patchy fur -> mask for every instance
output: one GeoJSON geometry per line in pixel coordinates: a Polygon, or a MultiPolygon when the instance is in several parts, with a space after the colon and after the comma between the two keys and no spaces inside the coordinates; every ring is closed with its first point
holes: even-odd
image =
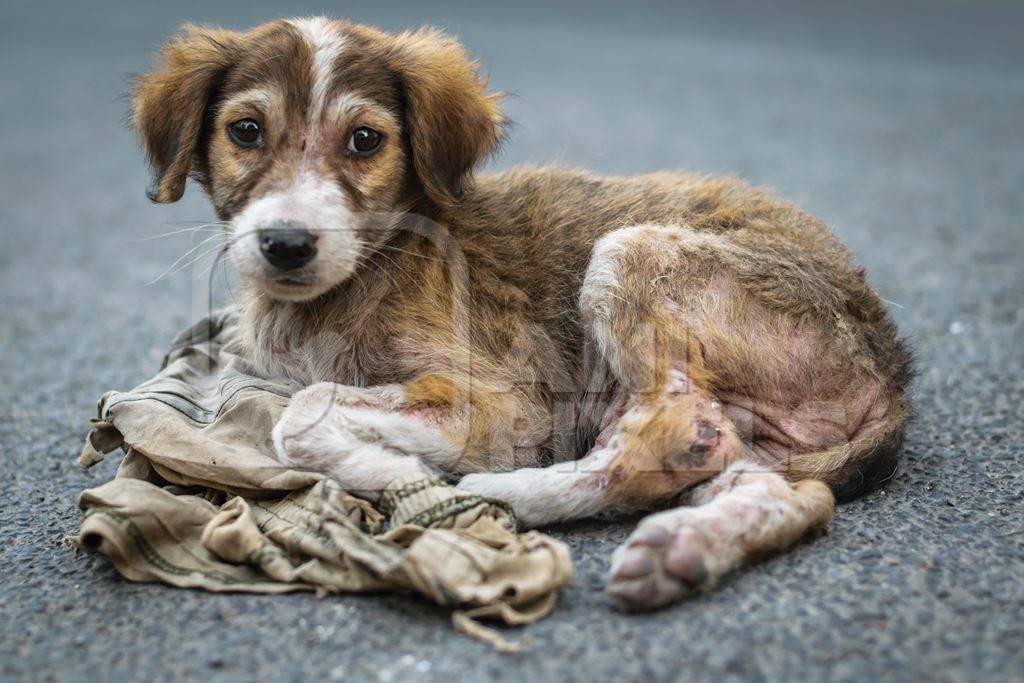
{"type": "Polygon", "coordinates": [[[258,372],[304,382],[274,433],[282,461],[329,471],[345,485],[372,493],[402,471],[430,471],[461,479],[461,488],[510,501],[526,525],[667,505],[704,481],[719,494],[700,508],[683,508],[652,518],[618,554],[611,586],[616,596],[639,607],[661,604],[763,552],[783,548],[806,531],[828,523],[835,495],[847,499],[894,473],[906,420],[910,359],[880,301],[846,250],[819,220],[737,180],[669,172],[622,179],[562,168],[524,168],[474,177],[473,170],[502,140],[504,116],[460,44],[432,28],[392,35],[368,27],[321,18],[271,22],[247,33],[192,27],[163,47],[158,67],[135,83],[133,120],[154,173],[154,201],[178,200],[189,174],[202,186],[229,232],[226,249],[240,274],[243,341],[258,372]],[[314,255],[286,270],[263,252],[275,230],[300,234],[314,255]],[[230,132],[239,120],[258,123],[259,139],[243,145],[230,132]],[[357,133],[371,130],[374,148],[354,148],[357,133]],[[657,544],[647,537],[655,525],[674,539],[657,544]]]}

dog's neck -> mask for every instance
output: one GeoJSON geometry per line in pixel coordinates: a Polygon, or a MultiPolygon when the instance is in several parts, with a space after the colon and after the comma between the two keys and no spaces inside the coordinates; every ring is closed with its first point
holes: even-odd
{"type": "MultiPolygon", "coordinates": [[[[424,290],[435,291],[442,282],[441,298],[457,306],[466,301],[469,272],[465,254],[448,229],[449,222],[440,223],[408,213],[406,219],[392,226],[390,239],[366,255],[350,279],[313,300],[299,303],[276,301],[252,292],[245,293],[239,307],[243,349],[258,374],[268,377],[289,378],[306,385],[322,381],[358,386],[397,381],[402,372],[403,357],[399,350],[388,346],[404,303],[422,294],[424,290]],[[432,280],[429,286],[424,283],[424,278],[432,280]]],[[[431,307],[444,306],[435,296],[430,303],[431,307]]]]}
{"type": "Polygon", "coordinates": [[[383,301],[394,294],[394,287],[387,271],[388,265],[383,262],[377,269],[365,268],[354,278],[310,301],[304,302],[275,301],[255,293],[245,295],[239,305],[243,350],[257,374],[268,377],[292,379],[306,385],[321,381],[328,381],[363,386],[367,380],[367,354],[364,348],[366,341],[376,337],[378,328],[376,312],[383,301]]]}

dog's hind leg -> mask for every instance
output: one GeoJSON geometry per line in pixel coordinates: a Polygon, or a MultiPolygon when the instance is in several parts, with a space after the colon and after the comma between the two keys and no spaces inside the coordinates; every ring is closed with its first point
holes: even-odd
{"type": "Polygon", "coordinates": [[[502,473],[479,473],[466,476],[459,486],[473,492],[502,499],[512,504],[522,524],[532,526],[615,511],[643,509],[670,502],[679,492],[715,476],[743,455],[743,446],[736,428],[709,389],[709,375],[700,346],[685,321],[673,308],[673,297],[688,281],[706,280],[709,271],[700,260],[687,258],[693,232],[679,227],[639,226],[612,231],[595,246],[582,288],[580,309],[591,342],[614,376],[611,405],[607,407],[593,448],[579,461],[502,473]],[[693,264],[698,270],[686,271],[693,264]]]}
{"type": "Polygon", "coordinates": [[[808,531],[823,528],[831,519],[835,501],[828,484],[841,490],[849,472],[898,441],[904,420],[899,397],[873,364],[869,344],[858,342],[840,305],[849,297],[822,273],[822,267],[794,247],[790,267],[774,273],[775,262],[744,251],[731,237],[698,232],[679,226],[634,226],[610,232],[595,247],[581,293],[580,308],[588,336],[613,379],[610,404],[602,415],[585,400],[583,432],[599,432],[592,450],[580,461],[547,468],[467,477],[459,486],[509,501],[527,525],[587,516],[618,509],[642,509],[673,502],[688,488],[704,485],[693,497],[700,506],[678,508],[649,517],[615,555],[608,591],[623,603],[640,609],[664,605],[691,590],[709,586],[725,573],[758,556],[788,547],[808,531]]]}
{"type": "Polygon", "coordinates": [[[694,507],[682,507],[654,514],[644,519],[626,542],[618,548],[613,556],[607,592],[623,605],[636,609],[656,608],[678,599],[687,593],[712,587],[722,575],[754,559],[787,548],[810,531],[824,529],[832,517],[835,501],[829,488],[818,480],[804,480],[791,484],[778,474],[741,461],[712,481],[699,487],[693,494],[694,507]]]}
{"type": "Polygon", "coordinates": [[[460,481],[459,487],[470,492],[503,500],[511,504],[522,526],[531,527],[608,513],[650,508],[671,501],[679,492],[715,476],[742,455],[742,444],[734,427],[714,399],[686,374],[681,362],[667,370],[667,380],[658,391],[630,393],[608,407],[607,424],[586,457],[541,468],[522,468],[507,472],[485,472],[469,474],[460,481]]]}

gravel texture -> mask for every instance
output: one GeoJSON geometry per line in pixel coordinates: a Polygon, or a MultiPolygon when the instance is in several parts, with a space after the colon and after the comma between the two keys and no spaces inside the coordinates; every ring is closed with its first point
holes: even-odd
{"type": "Polygon", "coordinates": [[[936,0],[928,3],[712,2],[620,5],[501,3],[315,4],[178,0],[147,9],[140,3],[6,3],[0,11],[0,236],[0,347],[0,680],[321,680],[644,679],[1021,680],[1024,675],[1024,461],[1024,143],[1024,6],[1010,2],[936,0]],[[918,352],[920,375],[904,470],[882,489],[840,509],[828,535],[735,576],[715,592],[644,617],[618,613],[601,591],[611,549],[627,535],[632,523],[575,523],[551,530],[571,545],[578,572],[552,617],[523,631],[533,645],[521,656],[502,656],[452,631],[445,612],[412,598],[215,595],[123,582],[101,558],[74,554],[61,540],[77,529],[76,493],[113,476],[114,458],[87,472],[73,464],[97,399],[104,390],[130,387],[153,373],[171,336],[206,308],[201,269],[159,275],[193,244],[189,234],[139,241],[212,216],[199,191],[172,207],[150,206],[144,198],[145,170],[132,138],[121,125],[125,77],[147,66],[152,47],[185,20],[244,27],[282,14],[326,12],[394,28],[430,22],[452,29],[483,59],[517,126],[496,166],[553,160],[620,174],[674,167],[735,174],[769,186],[827,219],[852,247],[918,352]]]}

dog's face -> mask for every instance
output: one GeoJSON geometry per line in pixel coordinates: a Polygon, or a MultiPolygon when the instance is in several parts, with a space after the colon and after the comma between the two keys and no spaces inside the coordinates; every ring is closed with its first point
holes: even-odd
{"type": "Polygon", "coordinates": [[[160,67],[139,79],[134,90],[133,121],[154,170],[153,201],[170,202],[180,198],[189,174],[204,186],[220,219],[230,227],[228,252],[243,285],[277,300],[302,301],[316,297],[350,278],[368,253],[388,239],[397,215],[410,211],[433,212],[455,202],[474,166],[498,143],[502,118],[495,95],[487,94],[474,66],[458,43],[432,30],[391,35],[366,27],[322,18],[272,22],[246,33],[190,27],[163,48],[160,67]]]}

